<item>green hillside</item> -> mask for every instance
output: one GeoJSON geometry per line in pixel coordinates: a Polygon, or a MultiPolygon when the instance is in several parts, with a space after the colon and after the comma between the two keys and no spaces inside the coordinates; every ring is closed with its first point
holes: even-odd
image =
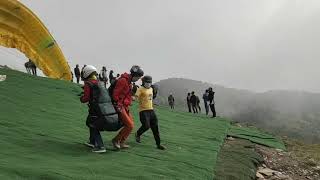
{"type": "MultiPolygon", "coordinates": [[[[85,120],[87,113],[87,108],[85,104],[81,104],[77,95],[81,92],[81,88],[74,83],[30,76],[20,72],[6,69],[0,69],[0,74],[7,74],[7,80],[0,83],[0,141],[1,145],[0,152],[0,179],[75,179],[79,180],[84,179],[169,179],[213,179],[219,150],[222,146],[231,126],[229,122],[222,118],[218,119],[212,119],[201,116],[195,116],[181,112],[173,112],[163,107],[156,108],[159,119],[162,142],[168,147],[166,151],[156,150],[151,131],[142,137],[142,144],[136,144],[132,133],[128,142],[133,148],[118,152],[110,150],[103,154],[94,154],[86,147],[81,144],[88,139],[88,130],[85,125],[85,120]]],[[[116,134],[109,132],[103,132],[103,138],[107,148],[111,149],[110,139],[116,134]]],[[[132,108],[135,119],[135,131],[140,125],[135,104],[132,108]]],[[[234,134],[244,139],[243,133],[233,130],[234,134]]],[[[280,142],[277,146],[284,146],[280,142]]]]}

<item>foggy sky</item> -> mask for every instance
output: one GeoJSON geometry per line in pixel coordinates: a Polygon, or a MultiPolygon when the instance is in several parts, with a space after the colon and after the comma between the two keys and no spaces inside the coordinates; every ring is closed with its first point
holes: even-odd
{"type": "MultiPolygon", "coordinates": [[[[102,65],[106,65],[108,70],[113,69],[117,72],[124,72],[134,64],[138,64],[142,66],[147,74],[152,75],[157,80],[173,77],[181,77],[204,81],[229,87],[261,91],[276,89],[302,90],[320,92],[319,68],[320,46],[320,1],[316,0],[92,0],[88,1],[72,0],[20,0],[36,13],[48,28],[62,49],[72,68],[76,64],[93,64],[100,68],[102,65]]],[[[5,51],[0,51],[1,64],[5,63],[14,67],[22,69],[23,58],[20,54],[20,59],[5,51]]]]}

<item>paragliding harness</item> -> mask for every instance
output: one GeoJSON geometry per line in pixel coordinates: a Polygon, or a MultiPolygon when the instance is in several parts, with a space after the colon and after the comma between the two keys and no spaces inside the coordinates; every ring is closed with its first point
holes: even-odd
{"type": "Polygon", "coordinates": [[[94,84],[90,82],[85,82],[90,86],[91,92],[89,104],[89,117],[87,118],[90,118],[87,123],[87,125],[92,126],[100,131],[118,131],[123,125],[120,119],[118,114],[113,105],[112,99],[109,95],[108,91],[99,81],[98,84],[94,84]]]}

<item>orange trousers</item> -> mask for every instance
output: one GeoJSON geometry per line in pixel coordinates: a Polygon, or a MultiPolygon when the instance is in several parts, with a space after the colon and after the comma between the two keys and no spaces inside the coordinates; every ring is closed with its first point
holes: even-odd
{"type": "Polygon", "coordinates": [[[116,141],[120,143],[124,143],[132,131],[134,127],[134,121],[132,116],[128,110],[122,110],[120,113],[120,118],[124,126],[120,131],[116,137],[115,138],[116,141]]]}

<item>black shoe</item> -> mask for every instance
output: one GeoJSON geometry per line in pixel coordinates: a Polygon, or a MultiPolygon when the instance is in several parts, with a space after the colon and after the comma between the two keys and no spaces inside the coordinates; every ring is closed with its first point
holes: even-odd
{"type": "Polygon", "coordinates": [[[157,149],[164,150],[166,150],[166,147],[162,145],[157,145],[157,149]]]}
{"type": "Polygon", "coordinates": [[[141,143],[141,139],[140,136],[137,135],[137,133],[135,133],[135,139],[137,143],[141,143]]]}

